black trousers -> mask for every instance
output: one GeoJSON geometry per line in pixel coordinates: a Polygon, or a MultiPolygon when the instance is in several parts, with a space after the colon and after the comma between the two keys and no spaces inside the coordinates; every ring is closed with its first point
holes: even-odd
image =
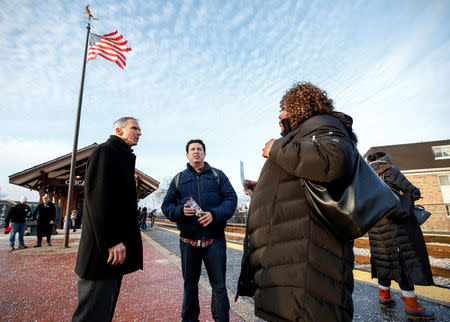
{"type": "Polygon", "coordinates": [[[72,317],[72,321],[111,321],[114,315],[115,308],[120,291],[122,277],[114,280],[88,280],[79,278],[77,291],[78,295],[78,304],[72,317]]]}

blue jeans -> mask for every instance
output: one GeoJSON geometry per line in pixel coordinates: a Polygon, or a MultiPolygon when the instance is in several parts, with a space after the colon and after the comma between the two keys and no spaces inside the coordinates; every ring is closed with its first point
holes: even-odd
{"type": "Polygon", "coordinates": [[[226,288],[226,242],[224,236],[216,239],[209,247],[205,248],[194,247],[180,240],[180,246],[182,270],[184,281],[184,289],[182,311],[182,317],[183,321],[198,321],[198,317],[200,312],[198,294],[198,285],[200,277],[202,260],[204,264],[208,274],[210,284],[212,288],[211,309],[212,315],[215,321],[229,321],[229,312],[230,306],[226,288]]]}
{"type": "Polygon", "coordinates": [[[19,246],[24,246],[24,239],[25,227],[25,223],[23,223],[11,222],[11,230],[10,234],[9,243],[10,247],[14,247],[15,241],[15,237],[16,233],[19,233],[18,242],[19,240],[19,246]]]}

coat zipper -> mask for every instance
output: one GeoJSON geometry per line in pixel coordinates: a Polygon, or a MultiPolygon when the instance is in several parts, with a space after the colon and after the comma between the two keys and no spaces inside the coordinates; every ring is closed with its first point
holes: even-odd
{"type": "Polygon", "coordinates": [[[323,132],[320,132],[316,134],[312,135],[312,141],[313,143],[317,143],[317,141],[320,137],[324,136],[335,135],[343,136],[342,134],[332,131],[327,131],[323,132]]]}
{"type": "MultiPolygon", "coordinates": [[[[277,195],[275,195],[273,202],[272,210],[271,214],[269,230],[269,236],[271,236],[272,227],[273,223],[273,219],[275,211],[276,202],[277,200],[277,195]]],[[[272,243],[271,241],[271,237],[269,237],[267,245],[269,247],[271,247],[272,243]]]]}
{"type": "Polygon", "coordinates": [[[202,207],[201,202],[200,189],[199,178],[199,174],[197,174],[197,181],[198,197],[200,209],[202,207]]]}
{"type": "MultiPolygon", "coordinates": [[[[198,201],[199,201],[198,203],[200,207],[201,209],[202,207],[201,201],[200,188],[200,184],[199,182],[200,174],[197,174],[197,181],[198,197],[198,201]]],[[[205,239],[205,235],[206,227],[202,227],[202,240],[205,239]]]]}

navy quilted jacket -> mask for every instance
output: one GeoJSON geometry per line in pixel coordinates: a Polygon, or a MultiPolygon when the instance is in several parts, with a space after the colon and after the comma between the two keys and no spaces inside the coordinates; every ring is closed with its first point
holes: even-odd
{"type": "Polygon", "coordinates": [[[224,236],[224,230],[226,223],[233,215],[237,205],[237,196],[227,176],[220,170],[216,169],[219,175],[219,181],[215,178],[210,166],[206,161],[203,172],[197,173],[188,162],[187,169],[182,172],[179,178],[178,194],[176,193],[174,177],[170,185],[161,207],[164,214],[169,220],[176,222],[181,236],[186,238],[199,239],[206,239],[224,236]],[[191,196],[204,211],[210,211],[214,218],[212,223],[205,227],[198,223],[198,217],[194,216],[185,216],[183,212],[183,206],[191,196]]]}

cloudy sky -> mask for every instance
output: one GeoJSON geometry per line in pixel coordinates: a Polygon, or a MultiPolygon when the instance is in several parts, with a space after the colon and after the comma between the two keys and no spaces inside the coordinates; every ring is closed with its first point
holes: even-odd
{"type": "MultiPolygon", "coordinates": [[[[93,23],[92,33],[105,34],[118,30],[127,39],[132,51],[127,54],[127,65],[124,71],[100,57],[87,64],[78,148],[105,141],[110,134],[113,121],[126,114],[139,118],[143,133],[137,148],[137,168],[161,182],[166,181],[185,167],[185,143],[192,138],[202,138],[207,146],[206,160],[213,166],[225,171],[235,188],[240,194],[239,160],[245,163],[247,177],[257,179],[264,161],[260,152],[269,139],[279,137],[278,119],[280,98],[294,82],[307,80],[324,89],[335,102],[335,108],[352,116],[360,142],[359,149],[363,154],[372,146],[450,139],[450,2],[429,0],[399,1],[241,1],[235,0],[159,1],[89,1],[91,12],[101,20],[93,23]]],[[[38,200],[38,193],[8,184],[8,176],[49,160],[71,152],[72,148],[87,22],[84,6],[89,3],[78,1],[0,1],[0,38],[2,45],[0,83],[1,98],[0,105],[0,190],[7,198],[16,199],[25,194],[32,200],[38,200]]],[[[153,202],[149,196],[143,202],[150,206],[153,202]]]]}

